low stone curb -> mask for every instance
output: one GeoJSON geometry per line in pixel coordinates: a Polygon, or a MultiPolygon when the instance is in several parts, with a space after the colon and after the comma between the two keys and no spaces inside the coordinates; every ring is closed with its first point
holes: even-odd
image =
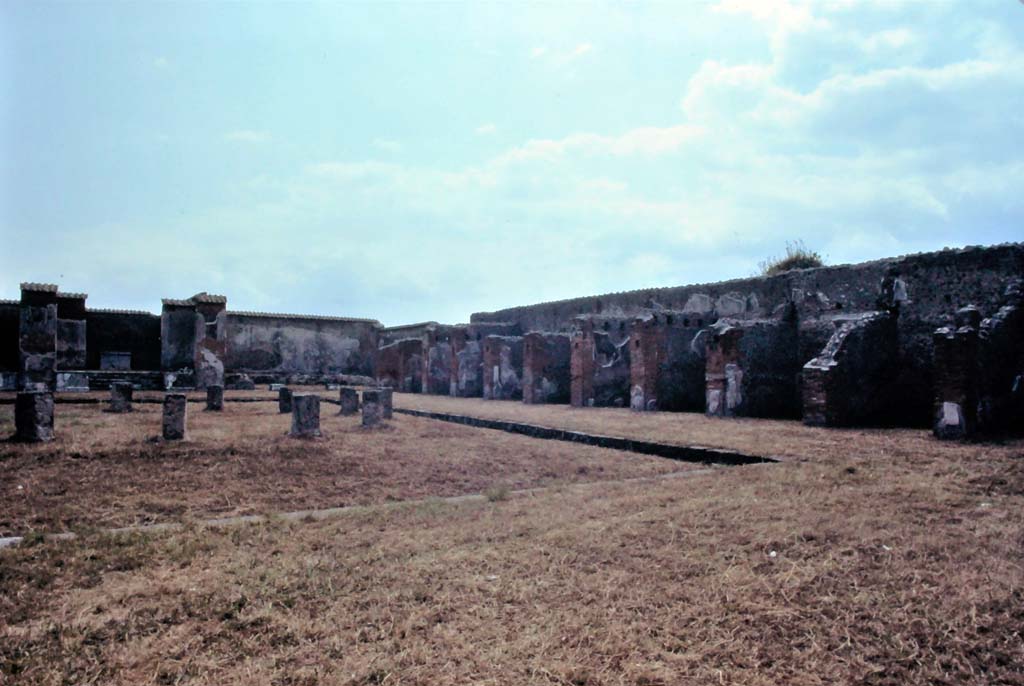
{"type": "Polygon", "coordinates": [[[393,412],[455,423],[480,428],[494,429],[541,439],[565,441],[600,447],[657,456],[681,461],[707,464],[738,465],[780,462],[780,458],[750,455],[727,449],[698,446],[685,446],[579,432],[517,422],[402,408],[395,408],[393,412]]]}

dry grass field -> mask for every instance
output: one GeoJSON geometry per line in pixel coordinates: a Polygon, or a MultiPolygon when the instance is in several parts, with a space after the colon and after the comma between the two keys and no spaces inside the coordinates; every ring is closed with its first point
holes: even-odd
{"type": "MultiPolygon", "coordinates": [[[[169,502],[181,496],[177,480],[208,492],[182,516],[215,510],[219,493],[266,489],[286,494],[253,501],[252,509],[304,506],[328,495],[322,465],[302,477],[293,471],[311,459],[296,452],[339,443],[325,463],[355,460],[362,472],[344,499],[371,505],[333,519],[111,536],[87,532],[72,542],[30,540],[0,554],[0,684],[542,684],[587,686],[697,684],[1024,684],[1024,444],[943,445],[921,432],[824,432],[785,422],[713,421],[686,415],[646,415],[480,402],[478,406],[535,416],[534,423],[589,422],[602,434],[646,430],[658,438],[795,455],[785,463],[695,471],[686,478],[625,482],[610,479],[685,467],[646,457],[396,415],[389,432],[365,433],[324,411],[325,442],[290,442],[281,437],[287,424],[271,405],[229,405],[222,430],[195,411],[192,441],[178,447],[148,442],[160,419],[143,410],[126,419],[85,407],[59,407],[61,439],[51,447],[5,447],[0,469],[5,520],[16,472],[37,468],[55,477],[61,467],[96,462],[130,465],[105,476],[107,489],[71,478],[66,485],[98,500],[103,522],[144,521],[138,499],[157,488],[169,502]],[[547,490],[460,503],[428,498],[395,505],[384,500],[473,490],[496,482],[553,485],[547,490]],[[256,435],[241,439],[233,422],[250,411],[256,435]],[[148,465],[164,477],[138,483],[135,496],[118,478],[142,479],[148,465]],[[249,483],[242,478],[262,461],[273,466],[249,483]],[[218,465],[234,461],[247,466],[220,473],[218,465]]],[[[12,519],[49,518],[42,503],[12,519]]],[[[398,405],[436,400],[396,396],[398,405]]]]}
{"type": "MultiPolygon", "coordinates": [[[[335,405],[321,404],[323,440],[300,440],[287,437],[291,416],[279,414],[276,403],[227,403],[223,413],[204,412],[202,404],[189,404],[189,439],[180,443],[160,440],[161,405],[135,403],[132,414],[110,414],[97,405],[56,405],[55,417],[57,441],[36,445],[0,444],[0,536],[20,535],[34,531],[50,532],[331,507],[524,488],[572,482],[654,475],[693,466],[640,455],[562,443],[551,444],[513,435],[398,415],[385,429],[364,429],[358,416],[340,417],[335,405]]],[[[0,437],[13,434],[13,406],[0,406],[0,437]]]]}
{"type": "Polygon", "coordinates": [[[397,407],[522,422],[549,427],[683,445],[698,445],[735,450],[751,455],[786,457],[801,459],[826,459],[834,456],[891,458],[924,455],[957,458],[983,453],[995,457],[1019,454],[1023,442],[993,443],[977,445],[935,441],[929,432],[915,429],[829,429],[806,426],[797,421],[738,418],[711,418],[699,413],[637,412],[619,408],[576,408],[566,405],[528,405],[515,401],[500,401],[413,394],[394,394],[394,403],[397,407]]]}

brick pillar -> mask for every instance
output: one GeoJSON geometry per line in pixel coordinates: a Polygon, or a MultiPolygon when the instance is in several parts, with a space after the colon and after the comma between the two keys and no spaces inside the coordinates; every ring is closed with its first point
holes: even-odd
{"type": "Polygon", "coordinates": [[[539,404],[544,403],[545,399],[539,386],[542,382],[548,357],[547,350],[542,334],[531,332],[524,335],[523,392],[523,402],[527,404],[539,404]]]}
{"type": "Polygon", "coordinates": [[[721,324],[715,326],[708,342],[705,366],[706,396],[706,415],[711,416],[733,416],[737,407],[742,403],[742,383],[743,371],[741,366],[739,345],[744,333],[743,329],[721,324]]]}
{"type": "Polygon", "coordinates": [[[634,323],[630,338],[630,408],[635,411],[657,410],[657,389],[663,362],[667,354],[667,331],[664,321],[654,315],[647,318],[638,318],[634,323]]]}
{"type": "Polygon", "coordinates": [[[978,395],[977,388],[977,370],[978,330],[968,325],[957,329],[941,328],[934,333],[935,417],[933,431],[936,437],[942,439],[959,439],[971,436],[976,428],[978,395]]]}
{"type": "Polygon", "coordinates": [[[586,326],[584,329],[575,333],[571,342],[571,354],[570,371],[571,375],[570,388],[570,404],[575,407],[585,407],[593,405],[594,397],[593,391],[595,360],[595,346],[592,331],[586,326]]]}

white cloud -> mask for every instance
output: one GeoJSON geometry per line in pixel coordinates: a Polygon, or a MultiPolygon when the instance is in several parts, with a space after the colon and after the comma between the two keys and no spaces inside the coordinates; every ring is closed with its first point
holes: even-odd
{"type": "Polygon", "coordinates": [[[496,125],[492,123],[487,123],[479,126],[474,130],[475,134],[480,135],[489,135],[495,133],[497,129],[496,125]]]}
{"type": "Polygon", "coordinates": [[[228,132],[224,134],[224,140],[231,142],[256,144],[270,141],[272,137],[269,132],[261,130],[254,130],[242,129],[228,132]]]}
{"type": "Polygon", "coordinates": [[[153,66],[158,69],[163,70],[170,68],[170,63],[167,57],[159,56],[153,59],[153,66]]]}
{"type": "Polygon", "coordinates": [[[401,151],[403,147],[401,143],[395,140],[385,139],[375,139],[373,142],[373,146],[378,149],[393,153],[401,151]]]}
{"type": "Polygon", "coordinates": [[[591,133],[576,133],[561,139],[534,139],[521,146],[510,150],[494,160],[495,164],[504,164],[537,160],[552,160],[570,153],[580,153],[590,155],[607,155],[619,157],[638,156],[655,156],[675,151],[682,146],[703,136],[706,130],[700,126],[684,124],[670,127],[640,127],[616,136],[608,136],[591,133]]]}
{"type": "Polygon", "coordinates": [[[530,52],[530,59],[536,59],[541,57],[547,52],[547,48],[543,47],[534,47],[530,52]]]}
{"type": "Polygon", "coordinates": [[[576,46],[570,54],[570,57],[573,59],[583,56],[592,51],[593,47],[590,43],[583,43],[576,46]]]}

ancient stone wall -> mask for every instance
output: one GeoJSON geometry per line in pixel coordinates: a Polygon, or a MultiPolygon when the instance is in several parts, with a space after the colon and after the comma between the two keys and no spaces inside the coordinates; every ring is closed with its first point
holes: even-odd
{"type": "Polygon", "coordinates": [[[429,328],[441,326],[437,321],[429,321],[392,327],[384,327],[380,329],[378,338],[380,346],[389,345],[400,340],[416,338],[422,338],[429,328]]]}
{"type": "Polygon", "coordinates": [[[686,313],[660,310],[638,318],[632,326],[630,358],[630,407],[637,411],[657,410],[678,411],[703,411],[705,396],[705,345],[707,328],[697,327],[698,321],[703,322],[701,317],[691,317],[686,313]]]}
{"type": "Polygon", "coordinates": [[[778,319],[744,320],[722,319],[713,327],[707,342],[705,383],[706,387],[706,413],[710,416],[743,416],[754,417],[799,418],[801,410],[798,379],[801,367],[797,353],[797,326],[791,316],[778,319]]]}
{"type": "Polygon", "coordinates": [[[840,426],[886,423],[895,399],[890,390],[892,380],[896,374],[899,354],[896,315],[889,312],[870,312],[861,314],[837,316],[831,319],[835,331],[819,355],[804,365],[801,378],[802,384],[803,420],[809,425],[840,426]]]}
{"type": "Polygon", "coordinates": [[[987,316],[992,316],[1006,287],[1024,271],[1024,244],[1010,244],[985,248],[975,247],[894,258],[859,264],[794,271],[771,277],[759,277],[715,283],[616,293],[474,314],[471,322],[506,321],[518,323],[523,330],[571,331],[579,314],[637,316],[660,309],[687,310],[698,329],[726,316],[734,320],[761,319],[778,315],[781,308],[793,307],[797,321],[797,347],[800,365],[817,356],[832,334],[832,324],[821,319],[825,313],[874,311],[889,308],[898,310],[899,365],[892,389],[903,400],[888,419],[895,423],[922,426],[931,425],[933,400],[932,331],[949,323],[956,307],[973,302],[987,316]]]}
{"type": "Polygon", "coordinates": [[[84,368],[94,370],[105,368],[101,361],[108,353],[127,353],[128,369],[140,371],[159,371],[161,367],[161,316],[141,311],[98,309],[88,309],[86,313],[86,363],[84,368]]]}
{"type": "Polygon", "coordinates": [[[511,336],[519,335],[520,331],[517,325],[505,322],[489,322],[480,324],[458,325],[451,327],[450,339],[451,345],[451,369],[449,387],[449,394],[454,397],[483,397],[483,339],[488,335],[511,336]]]}
{"type": "Polygon", "coordinates": [[[482,357],[483,374],[482,395],[483,399],[506,400],[522,400],[523,348],[523,339],[519,336],[509,336],[489,335],[484,338],[482,357]]]}
{"type": "Polygon", "coordinates": [[[270,377],[285,379],[290,375],[300,375],[328,377],[339,374],[373,376],[375,372],[380,324],[375,320],[226,311],[225,315],[226,351],[225,370],[234,373],[248,373],[255,379],[270,377]]]}
{"type": "Polygon", "coordinates": [[[401,392],[418,393],[422,391],[423,342],[422,338],[409,338],[396,341],[383,346],[377,351],[376,364],[376,379],[379,384],[393,388],[401,392]]]}
{"type": "Polygon", "coordinates": [[[1024,296],[1020,282],[1014,282],[1006,289],[1003,303],[993,315],[982,319],[982,310],[972,305],[957,309],[951,325],[940,328],[934,334],[934,368],[935,382],[934,433],[944,439],[968,438],[978,434],[995,434],[1024,431],[1024,296]]]}
{"type": "Polygon", "coordinates": [[[20,302],[16,300],[5,300],[0,302],[0,372],[9,375],[17,372],[19,365],[19,342],[20,302]]]}
{"type": "Polygon", "coordinates": [[[635,318],[603,314],[581,316],[574,319],[574,331],[572,335],[570,370],[570,403],[574,406],[608,406],[621,407],[629,405],[630,389],[630,334],[635,318]]]}
{"type": "Polygon", "coordinates": [[[1024,431],[1024,283],[1016,281],[1007,288],[1003,304],[995,314],[982,320],[979,329],[980,346],[977,366],[979,375],[979,421],[983,431],[998,432],[1009,430],[1024,431]]]}
{"type": "Polygon", "coordinates": [[[161,369],[168,371],[194,371],[196,343],[204,333],[205,325],[201,317],[196,311],[196,304],[190,300],[163,299],[162,303],[161,326],[161,369]]]}
{"type": "Polygon", "coordinates": [[[455,327],[437,325],[428,327],[421,337],[423,356],[421,388],[421,393],[440,395],[451,395],[454,353],[452,340],[455,327]]]}
{"type": "Polygon", "coordinates": [[[571,390],[571,342],[568,334],[559,334],[536,332],[531,332],[524,335],[523,370],[523,401],[528,404],[564,404],[570,402],[571,390]]]}
{"type": "Polygon", "coordinates": [[[24,391],[56,391],[57,334],[58,317],[57,312],[57,286],[52,284],[22,283],[21,290],[19,329],[19,346],[18,389],[24,391]]]}

